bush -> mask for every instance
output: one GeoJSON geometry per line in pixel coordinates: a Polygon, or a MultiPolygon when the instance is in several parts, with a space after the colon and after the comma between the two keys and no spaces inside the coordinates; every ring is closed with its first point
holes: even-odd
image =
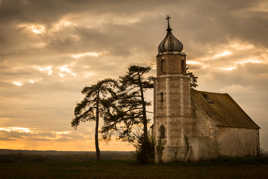
{"type": "Polygon", "coordinates": [[[143,135],[138,138],[137,143],[135,146],[136,148],[136,157],[137,161],[143,164],[145,164],[153,161],[154,159],[154,142],[153,138],[149,138],[146,140],[144,140],[144,136],[143,135]]]}

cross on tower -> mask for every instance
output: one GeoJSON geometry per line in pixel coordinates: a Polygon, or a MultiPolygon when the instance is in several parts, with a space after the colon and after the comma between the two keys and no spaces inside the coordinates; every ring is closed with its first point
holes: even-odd
{"type": "Polygon", "coordinates": [[[169,21],[171,18],[168,14],[167,16],[166,19],[169,23],[169,21]]]}
{"type": "Polygon", "coordinates": [[[169,31],[173,30],[170,28],[170,23],[169,22],[171,18],[168,14],[166,18],[166,19],[168,23],[168,26],[167,31],[171,32],[169,31]]]}

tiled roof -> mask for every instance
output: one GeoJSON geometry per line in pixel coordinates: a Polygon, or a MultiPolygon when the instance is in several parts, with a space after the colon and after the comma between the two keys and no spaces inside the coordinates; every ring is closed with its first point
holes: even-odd
{"type": "Polygon", "coordinates": [[[258,129],[260,128],[243,110],[231,97],[231,96],[225,93],[215,93],[209,92],[199,91],[192,89],[191,92],[192,104],[194,109],[198,109],[203,111],[207,114],[214,120],[215,120],[217,125],[223,127],[241,128],[254,129],[258,129]]]}

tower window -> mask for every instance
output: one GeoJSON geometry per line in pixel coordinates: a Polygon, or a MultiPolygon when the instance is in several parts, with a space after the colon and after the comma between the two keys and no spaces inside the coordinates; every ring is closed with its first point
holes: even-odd
{"type": "Polygon", "coordinates": [[[159,129],[160,137],[161,138],[165,138],[165,128],[162,124],[159,129]]]}
{"type": "Polygon", "coordinates": [[[162,73],[165,73],[165,60],[163,59],[161,59],[160,64],[160,69],[162,73]]]}
{"type": "Polygon", "coordinates": [[[164,95],[162,91],[160,94],[160,100],[163,104],[164,99],[164,95]]]}

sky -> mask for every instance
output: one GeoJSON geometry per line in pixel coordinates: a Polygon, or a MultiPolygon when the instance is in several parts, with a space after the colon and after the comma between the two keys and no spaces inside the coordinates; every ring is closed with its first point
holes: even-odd
{"type": "MultiPolygon", "coordinates": [[[[0,0],[0,149],[55,150],[94,150],[94,123],[83,123],[75,130],[70,125],[73,115],[74,106],[83,98],[80,92],[84,87],[106,78],[116,78],[125,73],[129,65],[150,65],[153,69],[151,74],[155,74],[155,60],[158,45],[164,37],[166,32],[166,15],[170,15],[173,33],[184,45],[184,51],[187,55],[187,63],[198,78],[198,89],[207,91],[229,93],[256,123],[260,126],[261,146],[262,150],[268,150],[268,97],[267,93],[268,87],[268,0],[238,0],[234,1],[210,0],[176,0],[172,1],[158,0],[135,1],[131,0],[45,0],[0,0]]],[[[135,150],[129,143],[116,140],[106,141],[100,139],[100,150],[135,150]]],[[[152,101],[152,93],[147,93],[147,99],[152,101]]]]}

